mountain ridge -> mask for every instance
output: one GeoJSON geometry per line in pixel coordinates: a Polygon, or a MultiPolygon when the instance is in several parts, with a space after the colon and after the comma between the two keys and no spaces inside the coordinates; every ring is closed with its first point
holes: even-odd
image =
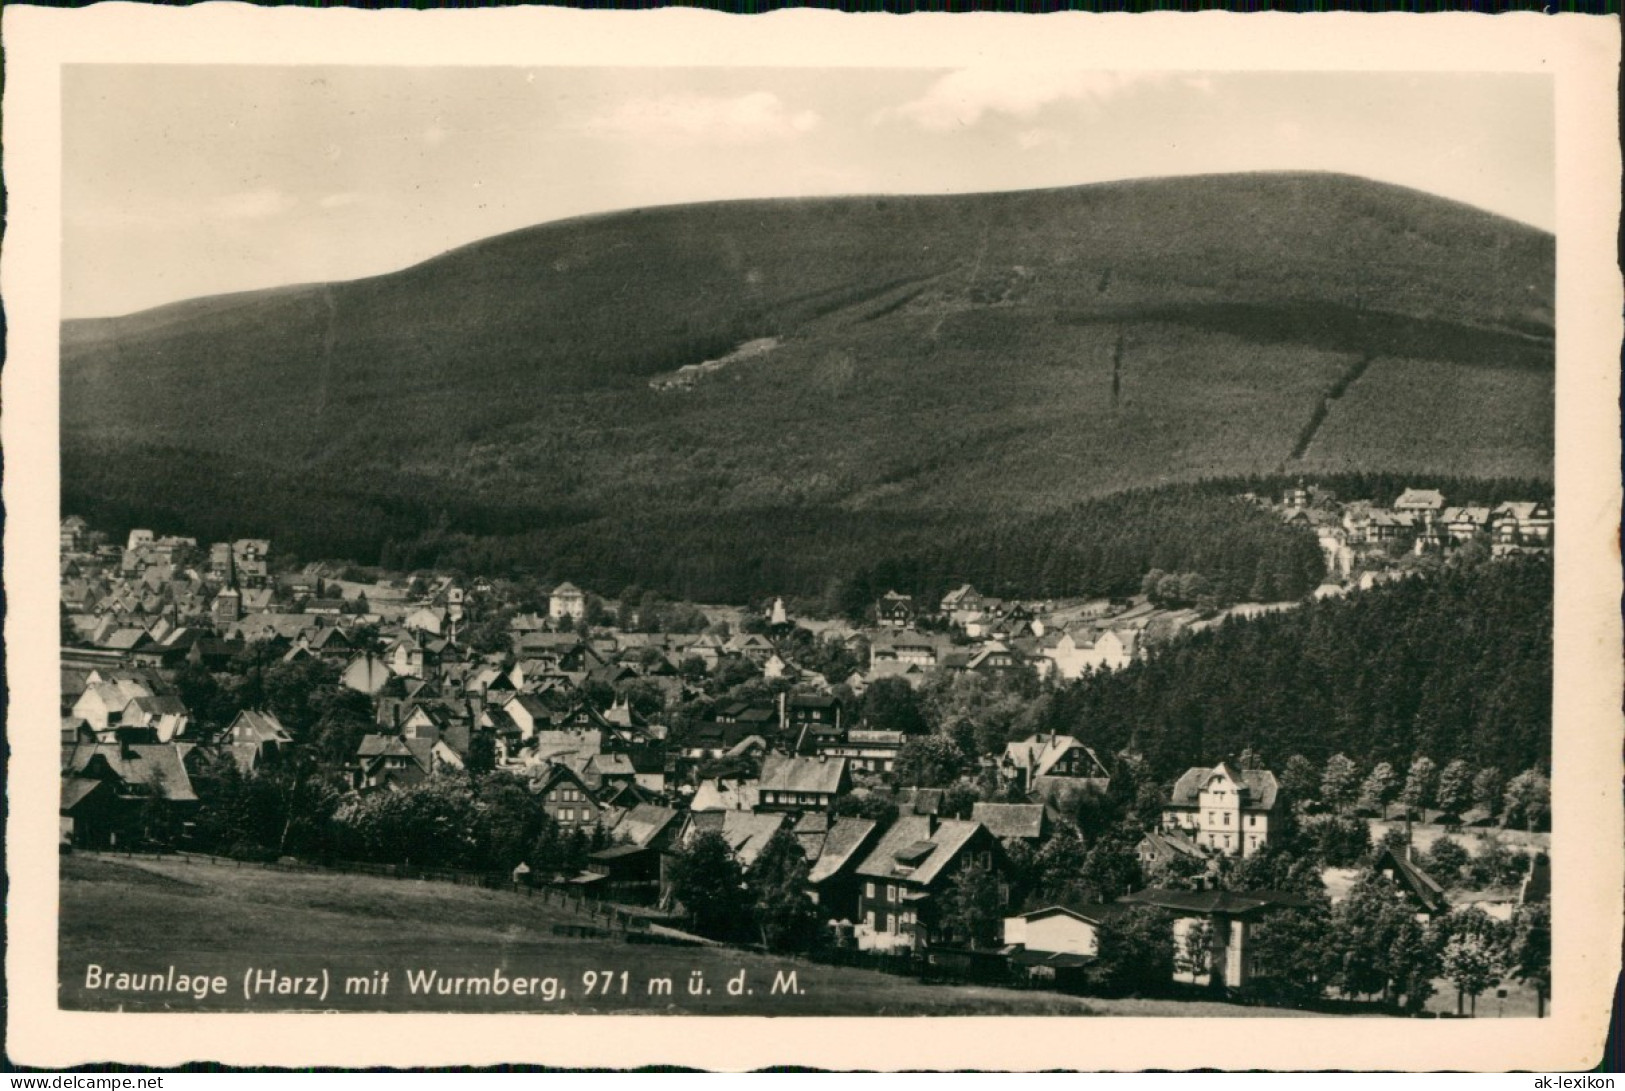
{"type": "MultiPolygon", "coordinates": [[[[75,320],[63,326],[62,418],[65,467],[97,459],[161,467],[156,450],[253,463],[272,475],[332,482],[333,496],[417,495],[426,512],[445,504],[542,511],[880,509],[927,512],[1041,512],[1124,489],[1255,473],[1393,471],[1550,479],[1552,440],[1554,239],[1538,229],[1443,198],[1350,176],[1292,173],[1190,177],[999,193],[733,201],[596,214],[495,235],[384,276],[187,301],[121,318],[75,320]],[[678,389],[650,389],[653,381],[772,337],[773,350],[678,389]]],[[[98,465],[94,490],[64,489],[81,506],[139,495],[141,484],[98,465]]],[[[270,521],[298,528],[290,510],[270,521]]]]}

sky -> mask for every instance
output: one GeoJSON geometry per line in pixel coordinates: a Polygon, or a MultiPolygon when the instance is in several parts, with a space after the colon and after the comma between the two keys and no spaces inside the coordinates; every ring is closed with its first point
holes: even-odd
{"type": "Polygon", "coordinates": [[[112,316],[201,295],[385,274],[475,240],[544,222],[617,209],[733,198],[1000,191],[1145,177],[1257,170],[1335,170],[1422,189],[1551,230],[1555,221],[1554,100],[1550,77],[1522,74],[1169,72],[986,69],[309,67],[74,65],[63,74],[63,316],[112,316]]]}

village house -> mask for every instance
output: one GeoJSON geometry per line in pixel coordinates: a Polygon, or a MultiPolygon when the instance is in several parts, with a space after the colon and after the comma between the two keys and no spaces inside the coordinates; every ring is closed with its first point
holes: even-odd
{"type": "Polygon", "coordinates": [[[553,764],[547,768],[540,780],[533,782],[532,791],[537,797],[542,808],[564,833],[577,828],[588,829],[603,822],[603,808],[583,777],[564,764],[553,764]]]}
{"type": "MultiPolygon", "coordinates": [[[[856,871],[878,834],[879,824],[871,819],[844,816],[832,820],[822,834],[803,840],[809,867],[806,890],[811,900],[818,906],[821,917],[826,921],[852,923],[857,919],[861,882],[856,871]]],[[[802,827],[798,824],[798,836],[802,827]]]]}
{"type": "Polygon", "coordinates": [[[1052,905],[1003,919],[1002,938],[1012,967],[1036,983],[1062,990],[1074,989],[1083,983],[1085,970],[1098,959],[1101,933],[1112,919],[1125,911],[1124,906],[1081,904],[1076,906],[1052,905]]]}
{"type": "Polygon", "coordinates": [[[1119,670],[1132,663],[1139,649],[1139,634],[1136,630],[1107,628],[1091,634],[1089,630],[1066,630],[1048,633],[1039,642],[1042,667],[1064,681],[1074,681],[1090,670],[1119,670]]]}
{"type": "Polygon", "coordinates": [[[1372,864],[1371,871],[1391,882],[1414,911],[1418,920],[1425,922],[1449,912],[1450,902],[1441,884],[1418,865],[1412,857],[1409,845],[1397,853],[1392,845],[1382,845],[1372,864]]]}
{"type": "Polygon", "coordinates": [[[399,676],[413,678],[425,678],[425,652],[423,646],[408,633],[392,643],[385,653],[385,661],[392,673],[399,676]]]}
{"type": "Polygon", "coordinates": [[[679,811],[652,803],[641,803],[624,813],[611,831],[616,844],[589,854],[586,872],[569,881],[590,896],[609,898],[631,904],[647,904],[662,894],[665,869],[664,854],[670,849],[679,829],[679,811]]]}
{"type": "Polygon", "coordinates": [[[428,606],[420,606],[410,611],[403,620],[403,626],[411,632],[422,635],[443,636],[448,624],[448,615],[445,609],[428,606]]]}
{"type": "Polygon", "coordinates": [[[1431,526],[1439,519],[1444,507],[1444,497],[1439,491],[1430,489],[1419,489],[1407,488],[1395,501],[1392,508],[1395,513],[1413,515],[1422,525],[1431,526]]]}
{"type": "Polygon", "coordinates": [[[906,737],[902,731],[880,730],[858,728],[847,731],[842,737],[819,743],[817,753],[828,758],[845,760],[852,771],[888,775],[894,771],[897,756],[906,737]]]}
{"type": "Polygon", "coordinates": [[[273,712],[254,710],[243,710],[235,717],[222,734],[221,743],[231,753],[242,772],[250,772],[263,763],[276,761],[295,741],[273,712]]]}
{"type": "Polygon", "coordinates": [[[182,700],[175,696],[149,696],[134,698],[120,715],[120,727],[145,729],[151,733],[154,741],[161,743],[180,741],[180,737],[186,734],[191,721],[187,708],[182,700]]]}
{"type": "Polygon", "coordinates": [[[1032,669],[1022,654],[1002,641],[992,640],[979,645],[970,651],[951,653],[943,661],[942,666],[951,673],[962,674],[976,674],[984,677],[1001,679],[1032,669]]]}
{"type": "Polygon", "coordinates": [[[888,590],[877,602],[875,608],[877,624],[883,627],[899,629],[906,628],[913,623],[916,613],[913,597],[888,590]]]}
{"type": "Polygon", "coordinates": [[[231,555],[235,581],[240,588],[261,588],[266,585],[268,577],[268,557],[270,550],[270,542],[262,539],[241,539],[232,543],[231,555]]]}
{"type": "Polygon", "coordinates": [[[500,707],[519,726],[521,741],[527,741],[533,738],[540,730],[554,726],[552,709],[538,696],[531,694],[515,694],[500,707]]]}
{"type": "Polygon", "coordinates": [[[375,695],[382,690],[392,676],[387,662],[369,652],[353,657],[341,673],[339,682],[346,687],[369,696],[375,695]]]}
{"type": "Polygon", "coordinates": [[[1240,770],[1226,761],[1209,769],[1193,767],[1179,778],[1163,811],[1162,830],[1181,832],[1201,847],[1228,856],[1250,856],[1267,843],[1276,813],[1279,786],[1273,773],[1257,769],[1240,770]]]}
{"type": "Polygon", "coordinates": [[[367,734],[359,743],[352,771],[353,785],[358,791],[364,791],[408,786],[419,783],[434,771],[434,744],[422,739],[408,739],[393,735],[367,734]]]}
{"type": "Polygon", "coordinates": [[[76,515],[71,515],[62,520],[60,527],[60,550],[64,553],[78,553],[84,550],[88,534],[88,524],[84,519],[76,515]]]}
{"type": "Polygon", "coordinates": [[[584,618],[586,611],[586,595],[581,589],[567,581],[555,587],[549,596],[549,617],[557,621],[568,617],[575,620],[584,618]]]}
{"type": "Polygon", "coordinates": [[[928,815],[903,815],[896,820],[857,867],[856,874],[861,883],[855,937],[859,949],[890,950],[922,948],[937,939],[948,939],[936,914],[941,897],[956,873],[970,865],[993,869],[1000,877],[1001,897],[1009,898],[1004,878],[1009,865],[1006,855],[988,829],[975,822],[937,819],[928,815]]]}
{"type": "Polygon", "coordinates": [[[766,744],[765,736],[753,725],[738,723],[727,723],[711,720],[697,723],[688,728],[676,743],[677,754],[688,764],[715,760],[732,755],[737,749],[754,739],[766,744]]]}
{"type": "Polygon", "coordinates": [[[196,808],[197,798],[182,760],[183,746],[176,744],[149,744],[121,742],[90,744],[79,742],[63,747],[61,764],[60,835],[63,841],[77,847],[99,849],[136,848],[149,841],[169,842],[179,834],[183,822],[196,808]]]}
{"type": "Polygon", "coordinates": [[[1151,874],[1171,865],[1175,859],[1181,858],[1205,866],[1211,857],[1182,833],[1167,830],[1159,831],[1147,831],[1136,846],[1136,855],[1144,874],[1151,874]]]}
{"type": "Polygon", "coordinates": [[[773,645],[764,635],[753,633],[741,633],[734,636],[725,642],[722,650],[725,655],[741,657],[759,666],[764,664],[776,653],[773,645]]]}
{"type": "Polygon", "coordinates": [[[724,841],[741,869],[747,870],[754,865],[760,854],[776,833],[789,827],[790,816],[780,813],[764,813],[729,810],[686,814],[677,821],[676,833],[667,844],[660,867],[660,902],[674,907],[671,877],[671,867],[679,853],[689,848],[703,834],[717,834],[724,841]]]}
{"type": "Polygon", "coordinates": [[[980,619],[985,615],[989,603],[969,584],[965,584],[944,595],[940,601],[939,610],[952,624],[963,627],[980,619]]]}
{"type": "Polygon", "coordinates": [[[1095,752],[1072,736],[1042,733],[1007,744],[999,762],[1000,778],[1020,791],[1029,792],[1037,789],[1041,778],[1055,778],[1067,780],[1075,788],[1093,788],[1103,791],[1109,786],[1110,773],[1095,752]]]}
{"type": "Polygon", "coordinates": [[[211,544],[209,551],[208,574],[213,578],[227,585],[231,584],[233,577],[233,556],[230,543],[219,542],[211,544]]]}
{"type": "Polygon", "coordinates": [[[127,679],[89,684],[72,706],[71,714],[84,722],[100,737],[119,726],[124,712],[136,698],[154,696],[146,685],[127,679]]]}
{"type": "Polygon", "coordinates": [[[763,812],[782,811],[816,811],[828,813],[839,796],[851,789],[846,760],[841,758],[791,757],[770,754],[764,761],[758,781],[758,810],[763,812]]]}
{"type": "Polygon", "coordinates": [[[979,823],[1005,845],[1020,841],[1035,849],[1050,837],[1053,827],[1048,807],[1042,803],[1028,804],[980,802],[974,803],[970,820],[979,823]]]}
{"type": "Polygon", "coordinates": [[[936,667],[941,659],[952,647],[952,642],[944,636],[934,636],[911,630],[876,633],[870,643],[869,664],[872,670],[891,665],[905,665],[927,670],[936,667]]]}
{"type": "Polygon", "coordinates": [[[1410,541],[1416,538],[1422,525],[1423,520],[1417,513],[1412,511],[1400,512],[1377,508],[1371,508],[1369,514],[1368,532],[1370,541],[1378,544],[1399,541],[1410,541]]]}
{"type": "Polygon", "coordinates": [[[757,809],[758,797],[757,780],[753,777],[718,776],[701,780],[688,802],[687,808],[690,813],[733,810],[753,811],[757,809]]]}
{"type": "Polygon", "coordinates": [[[350,638],[342,629],[331,626],[324,626],[302,634],[301,641],[308,649],[324,660],[335,660],[346,659],[352,654],[354,646],[350,638]]]}
{"type": "Polygon", "coordinates": [[[1458,543],[1468,542],[1481,534],[1489,534],[1491,530],[1491,510],[1486,506],[1469,505],[1446,507],[1441,514],[1440,526],[1444,534],[1452,541],[1458,543]]]}
{"type": "Polygon", "coordinates": [[[838,732],[842,727],[843,705],[839,698],[826,694],[801,693],[783,697],[783,730],[787,738],[796,738],[807,728],[832,728],[838,732]]]}
{"type": "Polygon", "coordinates": [[[1491,519],[1493,547],[1498,556],[1530,549],[1545,549],[1551,546],[1554,521],[1551,506],[1541,502],[1504,502],[1492,510],[1491,519]]]}

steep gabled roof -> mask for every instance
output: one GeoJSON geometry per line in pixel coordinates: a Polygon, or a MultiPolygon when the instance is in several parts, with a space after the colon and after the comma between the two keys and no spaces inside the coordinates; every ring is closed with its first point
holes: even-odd
{"type": "Polygon", "coordinates": [[[238,741],[244,743],[251,742],[261,744],[269,742],[280,743],[291,743],[293,739],[273,713],[255,710],[242,710],[227,729],[234,735],[241,734],[248,736],[238,741]]]}
{"type": "Polygon", "coordinates": [[[807,757],[774,757],[764,760],[759,783],[760,790],[766,791],[833,794],[840,790],[842,779],[846,771],[846,758],[820,760],[807,757]]]}
{"type": "Polygon", "coordinates": [[[1273,773],[1266,770],[1238,770],[1226,763],[1213,767],[1192,767],[1178,779],[1171,794],[1170,806],[1192,807],[1197,806],[1199,794],[1211,776],[1222,771],[1234,781],[1248,789],[1248,799],[1244,809],[1248,811],[1267,811],[1273,809],[1277,797],[1278,783],[1273,773]]]}
{"type": "Polygon", "coordinates": [[[936,821],[928,816],[904,816],[898,818],[858,867],[857,874],[868,877],[892,879],[897,878],[928,886],[983,827],[977,822],[953,820],[936,821]]]}
{"type": "Polygon", "coordinates": [[[1044,804],[1020,804],[977,802],[973,807],[971,820],[982,824],[996,837],[1002,839],[1035,839],[1043,836],[1046,825],[1046,813],[1044,804]]]}
{"type": "Polygon", "coordinates": [[[1394,503],[1394,508],[1439,508],[1443,506],[1444,500],[1443,495],[1437,490],[1407,488],[1394,503]]]}
{"type": "Polygon", "coordinates": [[[546,793],[562,782],[569,783],[577,786],[586,794],[590,796],[592,791],[583,778],[569,766],[561,763],[550,763],[541,777],[532,781],[532,791],[538,795],[546,793]]]}
{"type": "Polygon", "coordinates": [[[76,776],[103,765],[125,785],[148,791],[155,797],[173,802],[195,802],[197,798],[181,758],[181,750],[173,744],[79,744],[65,750],[64,770],[76,776]]]}
{"type": "Polygon", "coordinates": [[[645,803],[628,812],[614,828],[615,836],[628,838],[634,845],[647,846],[656,840],[676,819],[678,812],[671,808],[645,803]]]}
{"type": "Polygon", "coordinates": [[[874,820],[851,817],[841,817],[836,819],[824,835],[821,848],[809,872],[808,879],[809,884],[817,884],[828,880],[847,868],[870,843],[879,825],[874,820]]]}
{"type": "Polygon", "coordinates": [[[1448,909],[1448,899],[1441,885],[1405,855],[1394,851],[1392,846],[1384,845],[1372,863],[1372,870],[1377,873],[1391,872],[1396,885],[1416,898],[1428,912],[1438,913],[1448,909]]]}
{"type": "Polygon", "coordinates": [[[698,832],[718,832],[726,841],[740,865],[747,868],[753,865],[762,850],[771,839],[787,823],[788,817],[781,813],[757,813],[733,810],[721,812],[721,826],[698,832]]]}
{"type": "Polygon", "coordinates": [[[760,798],[755,780],[735,780],[731,778],[714,778],[701,781],[689,803],[690,813],[697,813],[737,810],[754,810],[760,798]]]}

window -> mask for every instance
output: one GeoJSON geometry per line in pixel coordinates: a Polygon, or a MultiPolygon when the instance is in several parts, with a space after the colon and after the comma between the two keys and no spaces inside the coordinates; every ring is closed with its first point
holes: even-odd
{"type": "Polygon", "coordinates": [[[1257,821],[1257,815],[1248,815],[1248,827],[1256,827],[1257,821]]]}
{"type": "MultiPolygon", "coordinates": [[[[876,890],[874,882],[869,882],[865,884],[865,897],[872,900],[876,897],[876,890]]],[[[872,923],[872,913],[871,915],[871,925],[872,923]]]]}
{"type": "MultiPolygon", "coordinates": [[[[871,932],[876,928],[876,918],[873,910],[866,913],[865,921],[867,927],[871,932]]],[[[872,895],[872,883],[870,886],[871,897],[872,895]]]]}
{"type": "Polygon", "coordinates": [[[1230,825],[1230,820],[1231,816],[1227,811],[1223,817],[1223,823],[1226,827],[1230,825]]]}

